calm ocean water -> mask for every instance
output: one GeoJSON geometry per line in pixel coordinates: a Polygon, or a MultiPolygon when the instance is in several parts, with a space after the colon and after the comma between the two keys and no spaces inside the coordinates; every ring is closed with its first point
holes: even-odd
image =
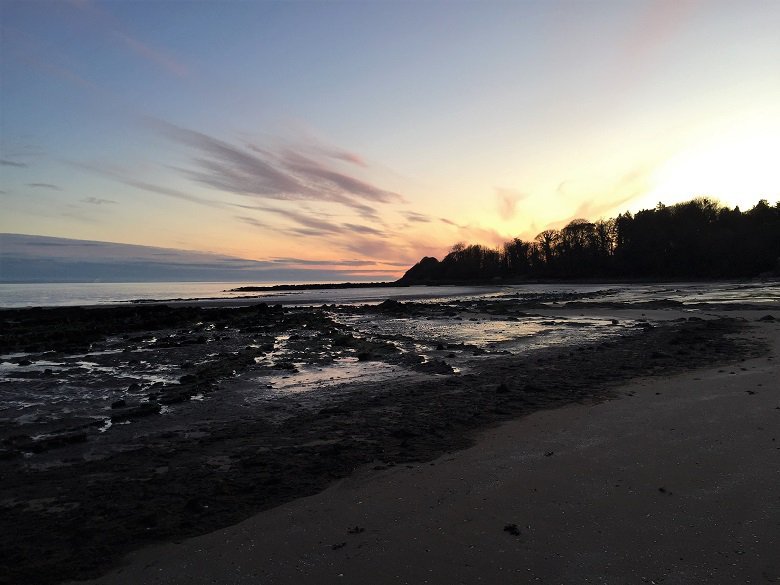
{"type": "MultiPolygon", "coordinates": [[[[165,283],[60,283],[0,284],[0,308],[43,306],[71,306],[119,303],[134,300],[251,299],[272,304],[311,304],[336,303],[345,304],[378,302],[390,298],[401,300],[432,300],[455,297],[461,298],[511,295],[530,296],[549,293],[605,293],[592,298],[597,301],[631,302],[640,300],[669,299],[683,302],[780,303],[780,282],[663,283],[622,285],[618,284],[544,284],[485,286],[423,286],[320,290],[279,291],[264,293],[231,292],[230,290],[250,283],[224,282],[169,282],[165,283]]],[[[262,283],[263,287],[277,283],[262,283]]]]}
{"type": "MultiPolygon", "coordinates": [[[[455,296],[479,296],[498,293],[506,287],[491,287],[416,286],[397,288],[384,287],[347,289],[319,290],[277,291],[263,293],[231,292],[234,288],[253,285],[245,282],[170,282],[166,283],[58,283],[0,284],[0,308],[10,308],[40,306],[74,306],[118,303],[136,300],[251,299],[272,304],[306,304],[378,302],[390,298],[402,300],[445,298],[455,296]]],[[[260,283],[256,286],[272,286],[280,283],[260,283]]]]}

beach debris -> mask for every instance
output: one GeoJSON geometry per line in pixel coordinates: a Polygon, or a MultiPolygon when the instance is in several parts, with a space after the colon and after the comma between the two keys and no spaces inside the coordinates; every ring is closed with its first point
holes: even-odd
{"type": "Polygon", "coordinates": [[[549,452],[545,452],[544,455],[546,457],[550,457],[554,455],[554,451],[547,451],[549,452]]]}
{"type": "Polygon", "coordinates": [[[773,315],[769,314],[765,315],[765,316],[758,318],[758,321],[765,322],[771,322],[776,320],[776,319],[773,315]]]}
{"type": "Polygon", "coordinates": [[[521,532],[516,523],[511,523],[510,524],[506,524],[503,529],[506,532],[514,536],[520,536],[521,532]]]}
{"type": "Polygon", "coordinates": [[[364,532],[365,528],[359,526],[355,526],[349,529],[346,531],[350,534],[359,534],[364,532]]]}
{"type": "Polygon", "coordinates": [[[506,383],[501,382],[503,383],[499,384],[495,391],[498,393],[507,393],[509,392],[509,388],[506,383]]]}
{"type": "Polygon", "coordinates": [[[347,542],[340,542],[342,543],[337,543],[332,545],[331,548],[333,550],[338,550],[345,547],[347,544],[347,542]]]}

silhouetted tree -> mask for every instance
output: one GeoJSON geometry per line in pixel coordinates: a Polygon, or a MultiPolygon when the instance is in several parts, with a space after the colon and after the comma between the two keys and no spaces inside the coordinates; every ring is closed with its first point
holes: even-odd
{"type": "Polygon", "coordinates": [[[454,245],[441,263],[434,258],[424,258],[407,272],[402,282],[485,281],[500,277],[506,279],[533,278],[578,278],[612,276],[652,278],[743,277],[769,273],[780,275],[780,201],[773,206],[761,199],[751,210],[742,213],[739,208],[729,209],[710,198],[699,197],[670,207],[660,203],[653,209],[621,214],[613,219],[591,222],[584,219],[573,220],[560,230],[549,229],[542,232],[530,243],[514,237],[498,250],[461,242],[454,245]]]}

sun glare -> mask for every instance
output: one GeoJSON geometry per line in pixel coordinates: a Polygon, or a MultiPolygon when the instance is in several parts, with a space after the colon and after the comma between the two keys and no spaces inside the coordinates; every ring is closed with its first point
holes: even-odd
{"type": "Polygon", "coordinates": [[[654,178],[655,188],[650,195],[652,200],[670,203],[701,195],[711,196],[730,206],[738,206],[743,210],[751,207],[760,199],[765,198],[772,201],[780,197],[780,167],[777,163],[776,153],[780,152],[780,133],[773,127],[748,132],[730,133],[706,142],[701,142],[677,154],[658,169],[654,178]]]}

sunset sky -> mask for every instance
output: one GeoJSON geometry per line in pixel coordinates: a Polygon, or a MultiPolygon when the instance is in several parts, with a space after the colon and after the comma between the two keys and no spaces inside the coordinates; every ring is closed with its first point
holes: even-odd
{"type": "Polygon", "coordinates": [[[704,194],[745,210],[762,198],[780,200],[780,1],[633,1],[416,2],[18,1],[0,0],[0,203],[0,231],[211,252],[294,268],[314,266],[375,278],[393,277],[426,254],[441,257],[455,241],[495,245],[515,235],[529,240],[546,227],[560,227],[575,217],[593,220],[704,194]]]}

